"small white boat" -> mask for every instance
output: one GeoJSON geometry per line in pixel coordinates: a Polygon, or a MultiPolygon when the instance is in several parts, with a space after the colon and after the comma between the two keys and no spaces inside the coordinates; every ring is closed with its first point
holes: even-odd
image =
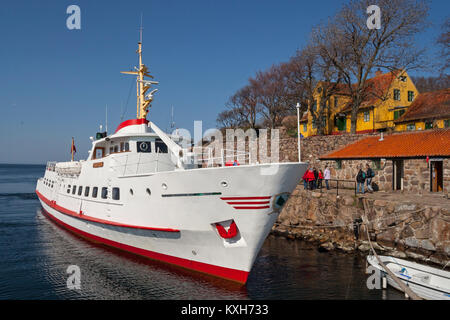
{"type": "MultiPolygon", "coordinates": [[[[450,272],[428,266],[389,256],[379,256],[380,259],[393,273],[415,293],[421,298],[429,300],[450,300],[450,272]]],[[[368,264],[379,270],[382,277],[386,277],[387,283],[398,290],[403,291],[400,287],[389,275],[378,262],[375,256],[369,255],[367,259],[368,264]]]]}

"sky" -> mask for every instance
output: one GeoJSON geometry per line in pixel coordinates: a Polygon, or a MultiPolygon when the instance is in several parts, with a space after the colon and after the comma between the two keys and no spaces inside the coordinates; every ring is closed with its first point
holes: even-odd
{"type": "MultiPolygon", "coordinates": [[[[336,0],[308,1],[298,0],[230,0],[154,1],[51,0],[41,1],[4,0],[0,5],[0,163],[22,163],[43,164],[49,161],[69,161],[72,136],[77,148],[76,159],[86,159],[91,146],[90,136],[95,136],[100,124],[105,126],[105,111],[108,107],[108,130],[111,134],[122,120],[136,118],[135,77],[119,73],[137,65],[137,46],[141,14],[143,18],[143,58],[151,73],[159,83],[148,118],[164,130],[169,129],[173,105],[175,126],[193,131],[194,120],[202,120],[204,130],[215,127],[218,113],[222,111],[227,100],[258,71],[287,60],[306,44],[312,27],[332,16],[346,1],[336,0]],[[77,4],[81,10],[81,30],[69,30],[66,25],[68,5],[77,4]]],[[[442,23],[449,14],[450,1],[436,0],[431,2],[430,21],[434,24],[420,36],[422,44],[432,47],[442,23]]]]}

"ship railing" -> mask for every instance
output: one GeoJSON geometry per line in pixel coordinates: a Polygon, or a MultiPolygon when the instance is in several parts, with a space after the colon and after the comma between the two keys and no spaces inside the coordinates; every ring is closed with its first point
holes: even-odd
{"type": "Polygon", "coordinates": [[[203,148],[200,152],[196,154],[196,163],[201,167],[221,167],[229,165],[235,162],[240,165],[247,164],[254,164],[256,159],[252,159],[252,154],[241,150],[225,149],[220,149],[220,154],[216,154],[214,148],[210,148],[206,147],[208,148],[203,148]]]}
{"type": "Polygon", "coordinates": [[[46,166],[46,170],[49,171],[55,171],[56,163],[55,161],[51,161],[47,162],[46,166]]]}

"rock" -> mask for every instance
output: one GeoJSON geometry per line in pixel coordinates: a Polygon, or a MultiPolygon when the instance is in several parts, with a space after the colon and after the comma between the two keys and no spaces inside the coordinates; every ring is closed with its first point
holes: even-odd
{"type": "Polygon", "coordinates": [[[433,243],[429,240],[425,239],[426,240],[419,240],[419,247],[426,250],[431,251],[436,251],[436,249],[433,243]]]}
{"type": "Polygon", "coordinates": [[[364,241],[359,247],[358,245],[358,250],[363,251],[361,252],[366,252],[371,250],[371,248],[368,242],[364,241]]]}
{"type": "Polygon", "coordinates": [[[407,227],[403,229],[400,235],[400,239],[401,238],[405,239],[409,237],[414,236],[414,233],[411,227],[409,226],[407,226],[407,227]]]}
{"type": "Polygon", "coordinates": [[[416,204],[401,204],[396,206],[395,211],[411,211],[416,210],[417,206],[416,204]]]}
{"type": "Polygon", "coordinates": [[[319,247],[319,251],[327,251],[325,252],[330,251],[335,249],[335,248],[332,242],[324,242],[326,243],[322,243],[319,247]]]}
{"type": "Polygon", "coordinates": [[[354,200],[352,197],[345,196],[343,199],[344,205],[347,206],[353,206],[354,200]]]}
{"type": "Polygon", "coordinates": [[[321,193],[317,192],[312,192],[312,197],[315,198],[319,198],[323,195],[321,193]]]}
{"type": "Polygon", "coordinates": [[[383,200],[375,200],[373,204],[375,206],[381,207],[385,207],[387,204],[387,202],[383,200]]]}

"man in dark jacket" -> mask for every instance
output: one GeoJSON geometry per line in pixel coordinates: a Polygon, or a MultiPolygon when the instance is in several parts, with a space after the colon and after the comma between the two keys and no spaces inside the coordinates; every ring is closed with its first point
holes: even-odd
{"type": "Polygon", "coordinates": [[[366,175],[364,171],[362,170],[361,165],[359,167],[358,165],[359,171],[356,177],[357,187],[357,193],[360,193],[360,187],[361,189],[361,193],[364,194],[364,184],[366,179],[366,175]]]}

